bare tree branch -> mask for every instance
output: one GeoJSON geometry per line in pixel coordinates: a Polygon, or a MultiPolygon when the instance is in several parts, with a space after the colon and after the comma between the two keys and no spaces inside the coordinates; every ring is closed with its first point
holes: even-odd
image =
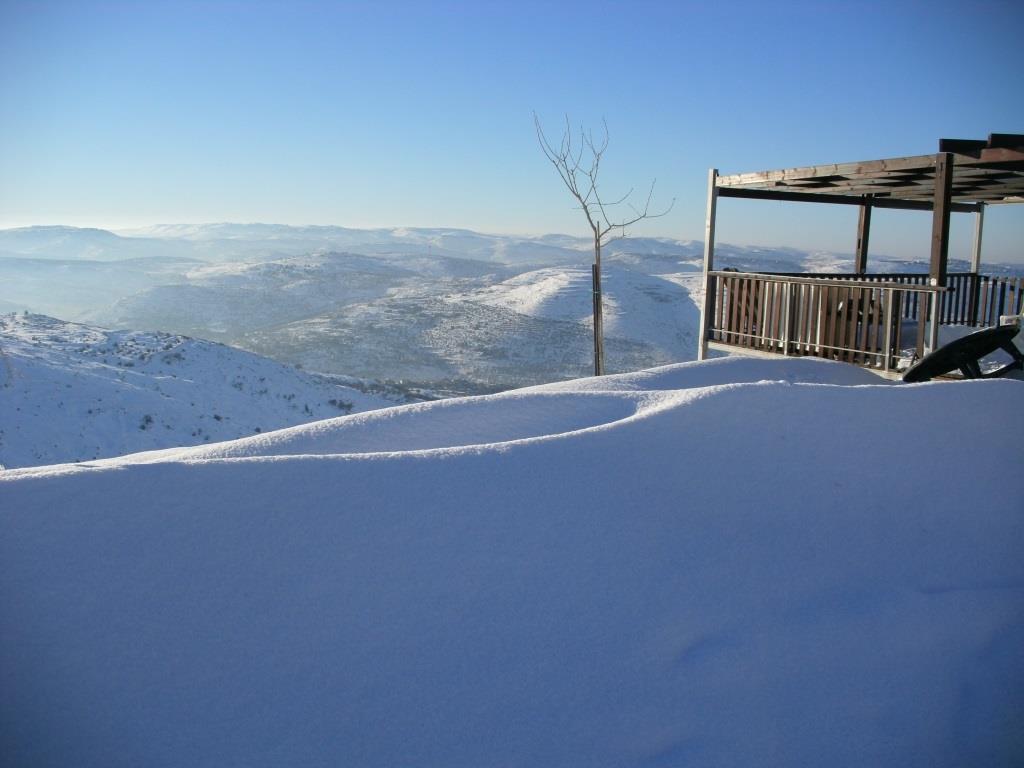
{"type": "MultiPolygon", "coordinates": [[[[626,228],[645,219],[662,217],[672,210],[675,200],[659,213],[651,213],[650,208],[656,181],[652,182],[642,208],[633,205],[629,200],[636,188],[633,188],[614,200],[606,200],[600,191],[598,179],[604,154],[610,142],[610,136],[606,120],[602,119],[602,134],[596,138],[593,131],[579,130],[579,140],[576,142],[568,115],[558,151],[551,145],[544,132],[538,116],[534,113],[535,128],[541,149],[586,217],[588,225],[598,240],[617,229],[620,233],[618,237],[624,236],[626,228]],[[613,208],[626,204],[633,215],[615,218],[613,208]],[[589,163],[584,163],[584,155],[589,156],[589,163]]],[[[599,263],[599,252],[595,252],[595,263],[599,263]]]]}
{"type": "Polygon", "coordinates": [[[617,199],[606,203],[599,190],[598,179],[602,160],[610,140],[607,122],[602,118],[603,135],[595,142],[593,130],[587,131],[581,126],[579,131],[578,148],[574,150],[573,133],[569,119],[566,114],[564,131],[557,152],[552,146],[544,133],[539,117],[534,113],[535,131],[543,153],[583,212],[594,237],[593,293],[594,297],[594,343],[595,375],[601,375],[604,371],[601,283],[601,252],[603,244],[626,236],[626,228],[645,219],[662,217],[671,211],[675,199],[660,213],[649,213],[656,180],[652,182],[642,209],[629,202],[634,187],[617,199]],[[625,203],[634,214],[613,222],[608,210],[625,203]]]}

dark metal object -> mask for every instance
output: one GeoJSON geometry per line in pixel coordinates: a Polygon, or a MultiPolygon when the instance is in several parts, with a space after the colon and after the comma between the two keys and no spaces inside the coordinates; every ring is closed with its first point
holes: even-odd
{"type": "Polygon", "coordinates": [[[1020,329],[1013,325],[1003,325],[981,330],[953,341],[926,356],[904,374],[903,381],[909,383],[924,382],[958,369],[966,379],[996,378],[1015,370],[1024,370],[1024,356],[1012,341],[1020,329]],[[983,373],[980,367],[980,360],[999,349],[1004,350],[1013,358],[1012,362],[995,371],[983,373]]]}

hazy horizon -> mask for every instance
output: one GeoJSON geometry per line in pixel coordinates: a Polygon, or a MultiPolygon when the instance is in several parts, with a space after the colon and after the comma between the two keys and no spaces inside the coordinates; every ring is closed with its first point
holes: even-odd
{"type": "MultiPolygon", "coordinates": [[[[112,225],[104,223],[69,223],[65,221],[8,225],[0,226],[0,232],[38,228],[66,228],[105,231],[123,237],[148,237],[174,239],[175,235],[143,233],[149,229],[181,227],[252,226],[303,228],[336,228],[355,231],[430,230],[449,231],[460,231],[489,237],[534,239],[553,238],[572,238],[585,245],[591,238],[584,232],[518,232],[481,230],[455,224],[412,225],[408,224],[356,225],[350,223],[320,222],[289,223],[277,221],[171,221],[167,220],[124,225],[112,225]]],[[[736,238],[727,239],[720,236],[716,238],[716,244],[745,248],[762,248],[768,250],[791,250],[808,254],[819,253],[852,258],[855,249],[803,248],[786,242],[746,241],[736,238]]],[[[951,230],[952,237],[950,259],[968,260],[972,231],[966,225],[958,232],[955,226],[951,230]]],[[[875,245],[870,249],[869,259],[874,258],[896,261],[918,262],[928,259],[928,252],[923,250],[919,253],[893,253],[875,245]]],[[[629,232],[615,240],[655,239],[677,242],[692,242],[703,243],[703,237],[680,237],[658,232],[629,232]]],[[[986,264],[1024,268],[1024,248],[1017,258],[999,259],[983,252],[982,270],[986,264]]],[[[986,229],[983,245],[989,237],[986,229]]],[[[876,217],[889,211],[875,212],[876,217]]],[[[873,233],[872,242],[877,242],[873,233]]]]}

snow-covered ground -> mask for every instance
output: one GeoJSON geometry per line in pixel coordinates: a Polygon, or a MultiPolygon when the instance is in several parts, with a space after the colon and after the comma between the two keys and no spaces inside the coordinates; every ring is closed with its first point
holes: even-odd
{"type": "Polygon", "coordinates": [[[498,766],[1008,766],[1024,759],[1024,520],[1017,480],[1024,458],[1024,383],[1003,380],[907,385],[884,383],[858,368],[816,360],[723,359],[490,395],[389,408],[219,444],[94,462],[0,472],[0,753],[5,764],[38,766],[221,765],[498,766]]]}
{"type": "Polygon", "coordinates": [[[0,467],[18,467],[108,457],[146,449],[217,442],[338,415],[393,405],[395,400],[364,392],[222,345],[171,334],[111,331],[37,315],[0,315],[0,467]]]}

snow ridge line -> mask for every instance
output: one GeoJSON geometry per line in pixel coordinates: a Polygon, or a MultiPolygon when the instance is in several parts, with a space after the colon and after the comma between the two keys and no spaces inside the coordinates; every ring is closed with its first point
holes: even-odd
{"type": "MultiPolygon", "coordinates": [[[[909,394],[923,387],[944,387],[948,384],[929,384],[903,388],[885,383],[852,387],[846,385],[778,380],[764,380],[679,389],[558,391],[525,393],[518,391],[405,405],[341,417],[205,446],[165,449],[82,463],[11,469],[0,473],[0,479],[7,480],[44,474],[123,468],[141,464],[179,463],[192,465],[276,462],[286,460],[383,460],[407,457],[442,458],[507,451],[526,446],[600,433],[649,419],[661,413],[702,401],[759,389],[801,389],[809,391],[864,389],[902,390],[909,394]],[[401,420],[405,414],[421,414],[431,419],[421,426],[433,426],[457,415],[444,413],[467,405],[518,401],[522,404],[546,400],[605,399],[633,404],[632,410],[624,416],[572,429],[513,438],[406,449],[346,451],[287,450],[287,438],[325,438],[349,425],[386,428],[390,420],[401,420]],[[221,450],[260,448],[268,452],[248,455],[216,455],[221,450]],[[277,443],[285,443],[275,452],[277,443]]],[[[413,430],[421,425],[401,425],[413,430]]]]}

